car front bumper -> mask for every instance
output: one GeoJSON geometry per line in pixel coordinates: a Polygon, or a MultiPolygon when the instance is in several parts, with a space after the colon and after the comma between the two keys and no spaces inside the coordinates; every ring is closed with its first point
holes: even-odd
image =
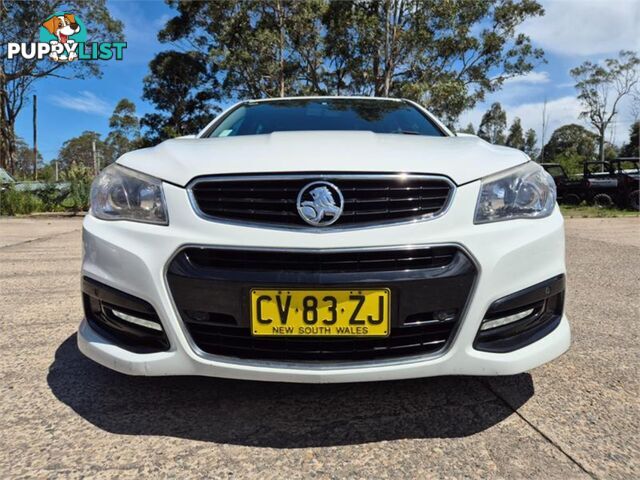
{"type": "Polygon", "coordinates": [[[164,186],[171,222],[169,227],[127,222],[106,222],[89,215],[85,218],[83,235],[84,253],[82,276],[147,302],[156,311],[165,331],[169,346],[165,351],[143,352],[127,349],[95,329],[84,319],[79,329],[78,344],[84,354],[103,365],[126,374],[141,375],[197,375],[254,380],[320,383],[387,380],[443,375],[508,375],[528,370],[556,358],[569,348],[571,330],[564,314],[553,329],[535,342],[508,352],[489,352],[473,348],[481,322],[495,301],[565,273],[563,219],[557,209],[549,218],[534,220],[517,220],[481,225],[473,225],[473,209],[478,195],[479,181],[458,187],[455,198],[447,214],[435,220],[373,228],[335,231],[317,233],[258,228],[211,222],[198,217],[193,210],[184,189],[168,184],[164,186]],[[197,348],[176,307],[168,280],[168,271],[171,260],[187,245],[233,248],[293,250],[308,249],[312,250],[386,248],[411,245],[457,245],[473,262],[476,269],[474,283],[455,331],[443,349],[430,354],[354,361],[309,361],[252,359],[208,354],[197,348]]]}

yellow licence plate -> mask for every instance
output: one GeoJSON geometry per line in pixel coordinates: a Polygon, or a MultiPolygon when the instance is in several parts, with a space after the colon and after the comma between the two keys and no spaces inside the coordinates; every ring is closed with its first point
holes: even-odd
{"type": "Polygon", "coordinates": [[[390,289],[364,290],[297,290],[293,289],[273,290],[253,289],[251,293],[251,323],[253,336],[349,336],[354,337],[371,336],[384,337],[389,335],[390,289]]]}

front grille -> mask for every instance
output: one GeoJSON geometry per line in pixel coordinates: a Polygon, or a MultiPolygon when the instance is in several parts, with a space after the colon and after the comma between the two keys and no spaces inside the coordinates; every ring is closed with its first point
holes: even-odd
{"type": "Polygon", "coordinates": [[[445,210],[453,194],[453,185],[447,178],[413,174],[310,174],[306,174],[218,177],[210,177],[196,180],[190,188],[192,198],[197,209],[205,216],[217,219],[247,222],[278,226],[312,228],[299,217],[296,204],[299,192],[309,183],[320,180],[331,182],[341,191],[344,198],[344,209],[340,217],[333,225],[337,227],[353,227],[436,217],[445,210]]]}
{"type": "Polygon", "coordinates": [[[372,250],[333,252],[329,250],[320,252],[268,250],[235,250],[193,247],[187,248],[184,252],[189,262],[198,267],[207,268],[232,269],[259,271],[265,270],[276,271],[336,272],[401,271],[443,267],[451,263],[458,249],[452,246],[376,251],[372,250]]]}
{"type": "Polygon", "coordinates": [[[211,354],[244,359],[334,361],[365,360],[427,354],[441,351],[453,335],[460,322],[478,271],[470,258],[455,245],[373,251],[357,250],[349,252],[245,250],[193,247],[184,248],[172,260],[166,273],[171,294],[187,332],[200,351],[211,354]],[[250,328],[250,291],[255,288],[262,289],[298,288],[303,289],[370,289],[389,288],[391,293],[390,335],[386,338],[253,337],[250,328]]]}

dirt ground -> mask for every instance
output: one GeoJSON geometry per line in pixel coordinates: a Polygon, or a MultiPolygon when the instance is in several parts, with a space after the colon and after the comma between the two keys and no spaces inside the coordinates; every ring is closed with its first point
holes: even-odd
{"type": "Polygon", "coordinates": [[[576,219],[567,220],[568,311],[573,333],[573,348],[558,360],[528,373],[500,378],[453,377],[366,384],[322,385],[272,384],[191,377],[155,378],[128,377],[108,370],[81,356],[76,346],[75,330],[82,317],[79,290],[81,220],[76,218],[0,219],[0,393],[0,478],[143,478],[409,478],[640,478],[640,218],[576,219]]]}

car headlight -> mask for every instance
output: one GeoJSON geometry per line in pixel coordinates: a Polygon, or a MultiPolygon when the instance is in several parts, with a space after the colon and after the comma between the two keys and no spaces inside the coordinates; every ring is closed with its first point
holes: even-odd
{"type": "Polygon", "coordinates": [[[539,165],[531,161],[523,165],[483,178],[475,213],[474,223],[478,224],[506,220],[522,218],[540,218],[550,216],[555,206],[556,198],[556,187],[553,178],[539,165]]]}
{"type": "Polygon", "coordinates": [[[113,164],[103,170],[94,181],[91,188],[91,212],[95,217],[105,220],[126,220],[138,222],[168,225],[168,218],[161,180],[129,169],[118,165],[113,164]]]}

